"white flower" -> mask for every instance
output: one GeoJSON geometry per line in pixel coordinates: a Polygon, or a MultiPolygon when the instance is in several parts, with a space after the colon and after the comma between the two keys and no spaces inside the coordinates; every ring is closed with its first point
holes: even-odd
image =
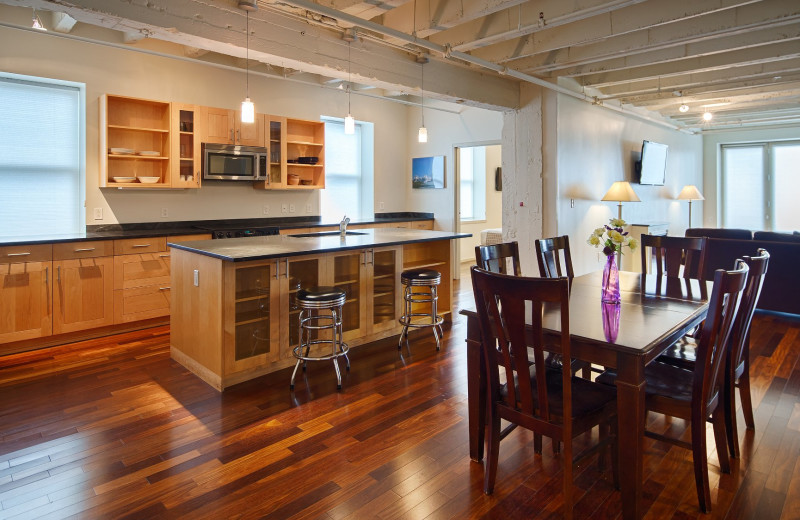
{"type": "Polygon", "coordinates": [[[594,235],[596,235],[598,237],[602,237],[605,231],[605,228],[603,227],[599,227],[594,230],[594,235]]]}
{"type": "Polygon", "coordinates": [[[636,239],[632,238],[630,238],[628,242],[628,246],[630,247],[631,251],[635,251],[638,247],[638,242],[636,239]]]}
{"type": "Polygon", "coordinates": [[[623,219],[617,218],[613,218],[611,219],[610,220],[610,225],[615,228],[621,228],[627,225],[625,221],[623,219]]]}
{"type": "Polygon", "coordinates": [[[601,241],[599,236],[595,234],[592,234],[587,241],[588,244],[596,247],[600,245],[601,241]]]}
{"type": "Polygon", "coordinates": [[[611,230],[607,233],[609,237],[614,243],[619,244],[623,243],[624,239],[623,235],[617,231],[615,230],[611,230]]]}

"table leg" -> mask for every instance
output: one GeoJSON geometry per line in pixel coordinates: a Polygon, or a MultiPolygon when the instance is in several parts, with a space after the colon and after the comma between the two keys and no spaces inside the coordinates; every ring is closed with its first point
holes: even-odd
{"type": "Polygon", "coordinates": [[[467,325],[467,353],[468,403],[468,421],[470,458],[475,461],[481,461],[483,458],[485,423],[486,389],[483,374],[483,360],[480,350],[480,333],[476,319],[469,318],[467,325]]]}
{"type": "Polygon", "coordinates": [[[618,408],[619,473],[622,498],[622,518],[639,520],[644,514],[642,503],[645,407],[644,360],[639,357],[627,356],[620,354],[618,358],[617,396],[618,408]]]}

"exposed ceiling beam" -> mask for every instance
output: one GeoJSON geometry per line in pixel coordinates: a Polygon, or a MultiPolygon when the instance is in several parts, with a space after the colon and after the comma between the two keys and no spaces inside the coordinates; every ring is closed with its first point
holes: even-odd
{"type": "Polygon", "coordinates": [[[615,71],[584,75],[577,78],[580,84],[601,89],[608,86],[655,80],[663,80],[672,77],[716,71],[725,71],[729,69],[769,63],[775,64],[778,68],[773,70],[781,71],[780,62],[789,62],[800,56],[800,45],[797,40],[769,44],[733,51],[698,57],[676,60],[663,63],[626,68],[615,71]]]}
{"type": "Polygon", "coordinates": [[[473,21],[522,4],[531,3],[526,0],[490,0],[466,2],[454,2],[450,0],[422,0],[417,2],[411,1],[383,15],[381,22],[384,26],[412,35],[415,30],[418,37],[427,37],[434,33],[473,21]],[[416,20],[413,18],[416,4],[416,20]]]}
{"type": "Polygon", "coordinates": [[[610,38],[678,21],[696,18],[693,22],[696,33],[703,33],[709,29],[702,19],[711,13],[726,13],[730,25],[735,25],[740,9],[754,9],[753,0],[671,0],[667,2],[660,1],[640,3],[571,23],[564,27],[537,32],[520,41],[514,40],[504,42],[484,48],[475,50],[473,54],[489,61],[504,62],[534,55],[549,49],[555,49],[598,42],[610,38]]]}

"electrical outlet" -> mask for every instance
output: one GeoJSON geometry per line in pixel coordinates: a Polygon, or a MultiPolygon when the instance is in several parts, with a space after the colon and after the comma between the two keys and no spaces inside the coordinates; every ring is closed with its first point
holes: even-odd
{"type": "Polygon", "coordinates": [[[379,201],[379,208],[380,210],[384,210],[385,208],[385,204],[382,200],[380,203],[379,201]]]}
{"type": "Polygon", "coordinates": [[[93,209],[93,216],[94,220],[102,220],[103,218],[103,211],[102,207],[98,207],[93,209]]]}
{"type": "Polygon", "coordinates": [[[309,203],[307,204],[306,205],[306,213],[310,214],[312,211],[312,205],[313,204],[309,203]]]}
{"type": "Polygon", "coordinates": [[[164,218],[168,217],[169,215],[168,208],[161,208],[161,217],[164,218]]]}
{"type": "Polygon", "coordinates": [[[290,213],[294,213],[295,211],[295,206],[294,204],[290,204],[289,207],[289,211],[290,213]]]}
{"type": "Polygon", "coordinates": [[[281,205],[281,213],[285,213],[284,214],[288,212],[288,205],[284,203],[284,204],[281,205]]]}
{"type": "Polygon", "coordinates": [[[270,208],[269,205],[264,205],[263,208],[263,215],[269,215],[270,208]]]}

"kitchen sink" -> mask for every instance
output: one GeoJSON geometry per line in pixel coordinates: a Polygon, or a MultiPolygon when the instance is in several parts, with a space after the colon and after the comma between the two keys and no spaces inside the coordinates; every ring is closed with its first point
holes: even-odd
{"type": "MultiPolygon", "coordinates": [[[[326,232],[318,232],[295,234],[290,234],[289,237],[318,237],[333,236],[340,235],[340,231],[328,231],[326,232]]],[[[348,231],[344,234],[348,236],[355,235],[365,235],[368,233],[362,232],[352,231],[348,231]]]]}

